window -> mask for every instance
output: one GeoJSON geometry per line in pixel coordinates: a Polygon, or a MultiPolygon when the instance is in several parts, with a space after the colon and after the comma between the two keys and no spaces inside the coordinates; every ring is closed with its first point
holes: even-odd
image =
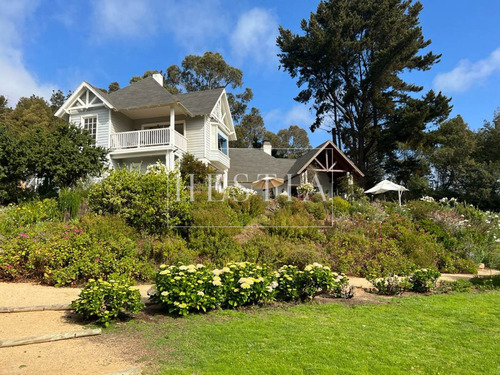
{"type": "Polygon", "coordinates": [[[90,117],[84,117],[83,120],[83,125],[84,129],[88,131],[93,138],[95,140],[96,140],[97,126],[97,116],[92,116],[90,117]]]}
{"type": "Polygon", "coordinates": [[[223,153],[227,155],[228,154],[227,143],[227,139],[224,137],[219,133],[218,136],[218,149],[223,153]]]}

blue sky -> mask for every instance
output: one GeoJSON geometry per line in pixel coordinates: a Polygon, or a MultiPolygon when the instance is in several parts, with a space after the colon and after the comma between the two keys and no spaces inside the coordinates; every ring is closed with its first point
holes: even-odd
{"type": "MultiPolygon", "coordinates": [[[[49,98],[52,89],[59,88],[65,91],[76,88],[83,79],[99,87],[107,87],[110,82],[117,81],[124,87],[130,78],[150,69],[165,70],[170,64],[179,64],[187,53],[201,54],[207,50],[220,52],[230,64],[243,69],[245,85],[254,89],[254,101],[250,104],[261,109],[268,129],[275,131],[293,124],[308,128],[313,118],[306,105],[295,102],[292,98],[300,91],[287,73],[278,70],[277,48],[275,42],[278,24],[299,32],[300,20],[316,9],[317,1],[278,0],[274,1],[247,0],[231,1],[203,0],[158,0],[142,1],[138,0],[64,1],[0,0],[0,93],[8,97],[12,106],[20,96],[28,96],[34,93],[49,98]]],[[[443,54],[441,62],[429,72],[408,74],[407,78],[429,89],[441,90],[447,95],[452,97],[453,115],[461,114],[473,129],[481,126],[485,119],[490,120],[495,109],[500,106],[500,41],[498,27],[500,16],[500,0],[483,0],[475,2],[468,0],[423,0],[424,9],[420,17],[425,37],[432,39],[431,50],[443,54]]],[[[325,132],[318,131],[310,135],[312,144],[316,145],[329,137],[325,132]]]]}

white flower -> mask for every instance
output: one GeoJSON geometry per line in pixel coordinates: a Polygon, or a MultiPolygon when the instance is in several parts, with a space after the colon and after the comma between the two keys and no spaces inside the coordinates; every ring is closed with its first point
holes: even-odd
{"type": "Polygon", "coordinates": [[[197,294],[199,296],[204,296],[204,292],[202,291],[198,291],[197,294]]]}
{"type": "Polygon", "coordinates": [[[195,266],[199,269],[204,268],[204,265],[202,264],[198,264],[195,266]]]}
{"type": "Polygon", "coordinates": [[[168,296],[169,294],[169,292],[168,291],[164,291],[160,294],[163,296],[168,296]]]}
{"type": "Polygon", "coordinates": [[[182,264],[179,268],[179,270],[186,270],[189,268],[187,266],[183,265],[182,264]]]}
{"type": "Polygon", "coordinates": [[[221,270],[217,269],[214,269],[212,272],[213,274],[217,276],[221,274],[221,270]]]}

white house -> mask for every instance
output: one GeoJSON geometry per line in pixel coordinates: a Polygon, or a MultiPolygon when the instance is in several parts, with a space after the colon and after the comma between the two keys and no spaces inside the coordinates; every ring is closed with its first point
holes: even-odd
{"type": "Polygon", "coordinates": [[[141,165],[144,169],[147,165],[161,161],[172,170],[185,153],[190,153],[200,160],[215,167],[219,175],[218,184],[219,189],[227,186],[227,179],[230,162],[228,142],[236,139],[235,131],[225,90],[224,88],[174,95],[163,87],[163,78],[161,74],[156,74],[109,94],[84,81],[68,99],[55,115],[88,130],[95,140],[97,145],[109,149],[109,159],[111,168],[121,165],[132,167],[141,165]]]}

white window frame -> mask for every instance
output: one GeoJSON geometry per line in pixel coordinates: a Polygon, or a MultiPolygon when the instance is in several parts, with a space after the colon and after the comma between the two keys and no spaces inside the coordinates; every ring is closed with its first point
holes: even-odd
{"type": "Polygon", "coordinates": [[[95,142],[97,146],[98,139],[99,127],[99,118],[98,114],[90,114],[88,115],[82,115],[80,119],[81,128],[84,129],[85,129],[85,121],[86,119],[95,118],[96,122],[95,138],[95,142]]]}

